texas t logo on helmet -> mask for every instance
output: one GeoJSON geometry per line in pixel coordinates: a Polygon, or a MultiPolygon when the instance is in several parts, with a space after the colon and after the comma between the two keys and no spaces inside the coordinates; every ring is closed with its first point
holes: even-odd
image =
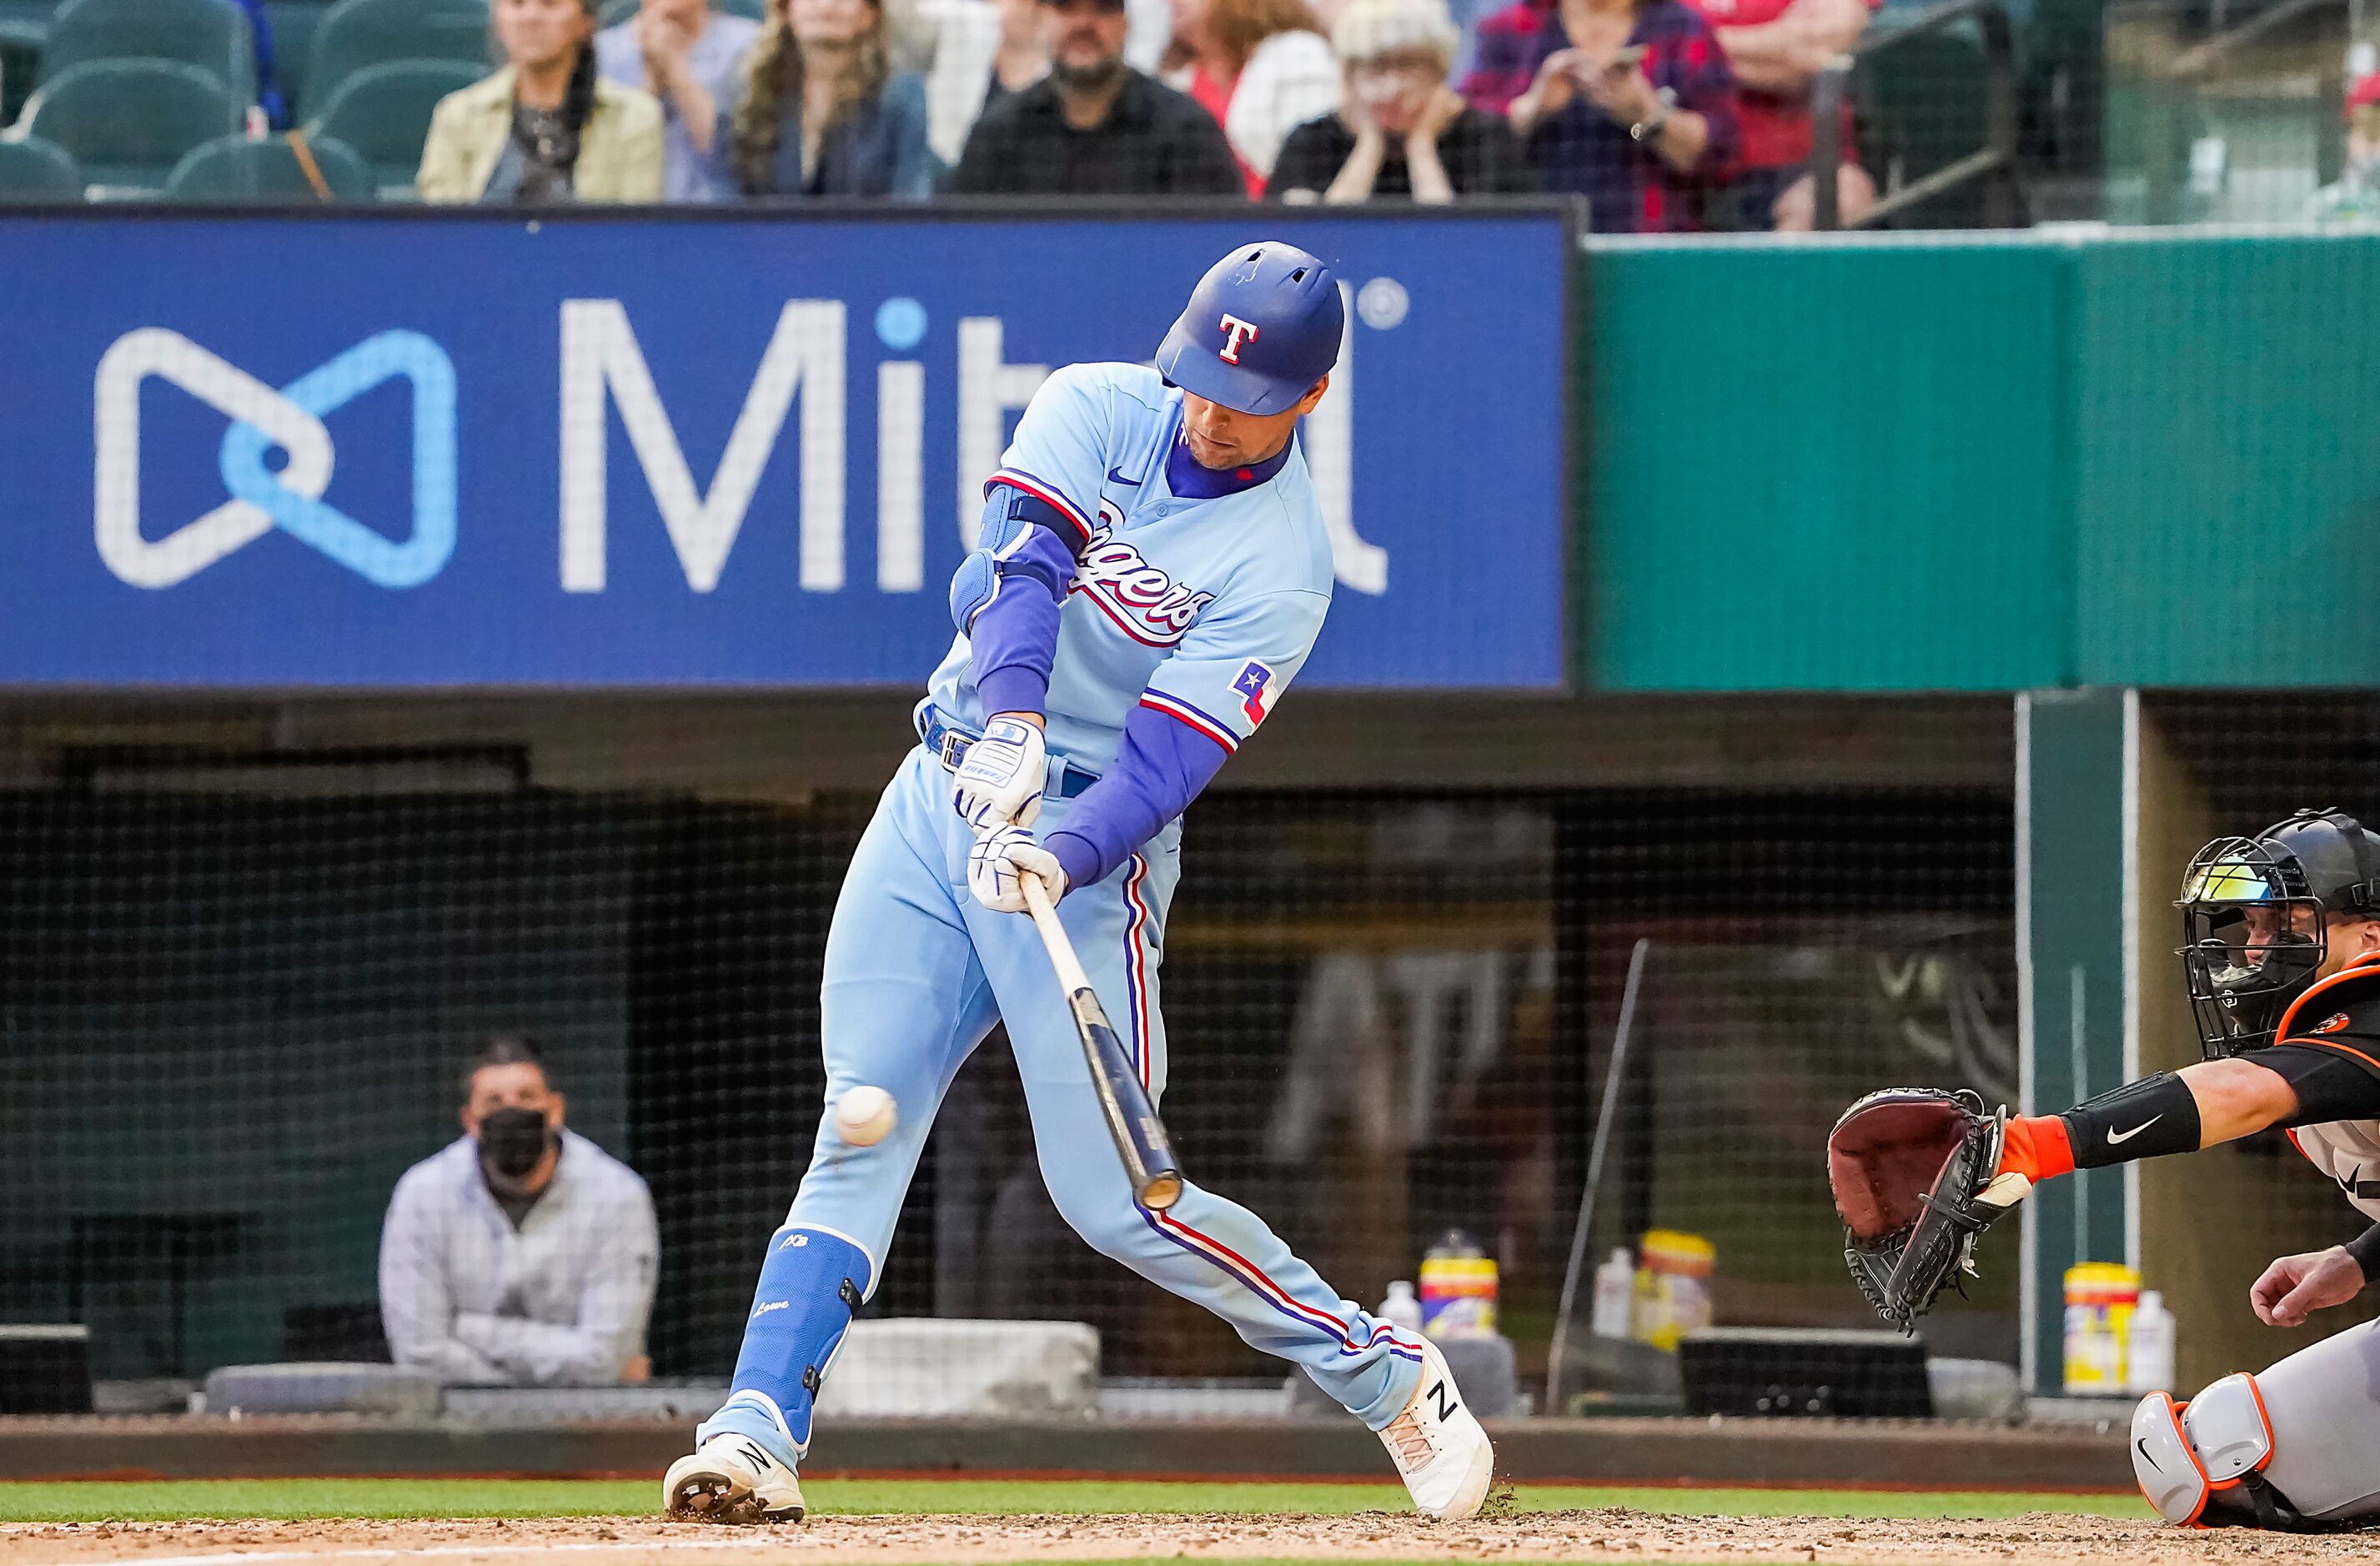
{"type": "Polygon", "coordinates": [[[1224,342],[1218,355],[1225,362],[1235,365],[1240,364],[1240,351],[1244,342],[1257,337],[1260,334],[1260,328],[1230,313],[1223,313],[1220,324],[1224,335],[1224,342]]]}

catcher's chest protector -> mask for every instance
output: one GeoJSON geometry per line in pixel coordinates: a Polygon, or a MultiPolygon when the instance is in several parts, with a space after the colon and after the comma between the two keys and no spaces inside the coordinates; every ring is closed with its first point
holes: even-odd
{"type": "Polygon", "coordinates": [[[2287,1135],[2315,1168],[2337,1184],[2352,1205],[2370,1221],[2380,1222],[2380,1121],[2353,1121],[2297,1127],[2287,1135]]]}

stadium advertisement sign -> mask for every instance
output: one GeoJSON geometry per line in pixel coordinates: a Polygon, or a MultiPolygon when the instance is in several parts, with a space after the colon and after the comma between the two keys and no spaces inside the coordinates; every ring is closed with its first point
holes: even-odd
{"type": "Polygon", "coordinates": [[[1332,534],[1339,590],[1306,682],[1344,686],[1556,686],[1564,674],[1564,225],[1551,210],[1445,216],[1075,220],[455,217],[35,219],[0,221],[10,366],[0,380],[7,526],[0,531],[0,684],[178,686],[591,686],[910,685],[919,680],[952,636],[945,592],[1016,414],[1051,368],[1081,359],[1147,359],[1202,269],[1231,245],[1277,233],[1333,262],[1351,307],[1340,374],[1303,436],[1332,534]]]}

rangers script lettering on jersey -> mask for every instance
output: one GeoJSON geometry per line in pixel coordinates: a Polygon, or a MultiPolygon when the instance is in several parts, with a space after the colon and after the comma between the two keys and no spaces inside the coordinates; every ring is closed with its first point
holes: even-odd
{"type": "MultiPolygon", "coordinates": [[[[1230,750],[1251,734],[1305,664],[1328,609],[1334,576],[1327,532],[1297,443],[1256,470],[1208,471],[1187,462],[1181,440],[1183,394],[1146,366],[1095,363],[1059,370],[1032,399],[995,478],[1047,500],[1078,526],[1085,540],[1060,622],[1046,704],[1049,749],[1095,772],[1110,767],[1130,712],[1144,705],[1182,722],[1230,750]]],[[[962,633],[930,680],[929,701],[952,722],[979,730],[986,720],[973,680],[970,642],[962,633]]]]}

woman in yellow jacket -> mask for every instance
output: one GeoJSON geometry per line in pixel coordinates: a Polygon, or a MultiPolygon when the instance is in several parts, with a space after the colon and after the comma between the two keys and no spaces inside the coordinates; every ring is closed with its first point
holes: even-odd
{"type": "Polygon", "coordinates": [[[442,99],[434,111],[415,184],[422,200],[436,202],[656,201],[662,194],[663,124],[659,103],[647,93],[599,79],[591,42],[598,23],[594,0],[493,0],[493,30],[508,63],[490,78],[442,99]]]}

